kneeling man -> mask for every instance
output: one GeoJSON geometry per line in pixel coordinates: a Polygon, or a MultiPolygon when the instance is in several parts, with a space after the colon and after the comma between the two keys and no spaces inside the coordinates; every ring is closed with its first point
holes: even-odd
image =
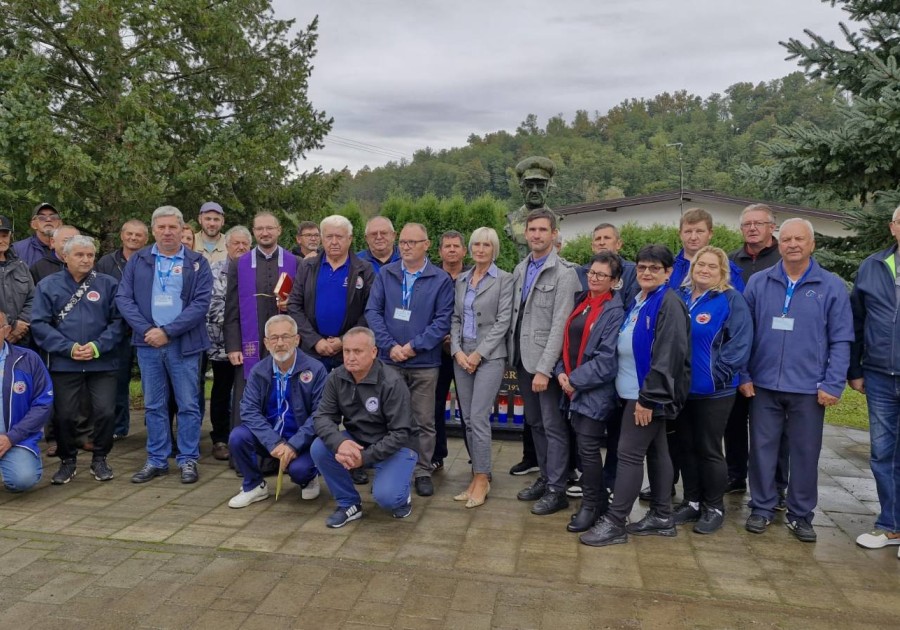
{"type": "Polygon", "coordinates": [[[394,371],[389,371],[377,357],[378,351],[373,332],[366,327],[355,327],[346,332],[342,340],[344,365],[337,368],[329,375],[321,401],[315,414],[315,429],[318,436],[311,449],[312,457],[338,504],[336,511],[325,520],[329,528],[338,528],[362,516],[361,499],[353,484],[350,471],[362,467],[375,469],[377,474],[373,486],[373,497],[378,505],[391,511],[394,518],[406,518],[411,512],[410,477],[417,461],[417,455],[414,449],[417,445],[410,404],[410,393],[402,377],[394,371]],[[345,431],[338,429],[343,419],[345,431]]]}
{"type": "Polygon", "coordinates": [[[313,414],[320,401],[328,374],[321,363],[298,351],[299,337],[296,322],[288,315],[275,315],[266,322],[264,342],[269,354],[252,368],[240,404],[241,424],[232,430],[229,439],[229,450],[236,469],[243,476],[242,491],[228,502],[230,508],[242,508],[269,497],[269,490],[260,469],[258,457],[268,455],[280,461],[280,469],[287,473],[293,482],[301,486],[301,498],[308,501],[317,498],[320,490],[316,471],[309,450],[314,438],[313,414]]]}

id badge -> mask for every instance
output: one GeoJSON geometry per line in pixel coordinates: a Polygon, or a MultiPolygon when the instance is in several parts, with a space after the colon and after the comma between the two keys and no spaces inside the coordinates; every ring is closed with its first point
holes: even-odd
{"type": "Polygon", "coordinates": [[[794,319],[786,317],[773,317],[772,328],[774,330],[793,331],[794,327],[794,319]]]}
{"type": "Polygon", "coordinates": [[[154,296],[154,306],[167,307],[174,305],[174,300],[172,295],[164,294],[165,293],[154,296]]]}
{"type": "Polygon", "coordinates": [[[411,310],[397,307],[394,313],[394,319],[406,322],[409,322],[411,317],[411,310]]]}

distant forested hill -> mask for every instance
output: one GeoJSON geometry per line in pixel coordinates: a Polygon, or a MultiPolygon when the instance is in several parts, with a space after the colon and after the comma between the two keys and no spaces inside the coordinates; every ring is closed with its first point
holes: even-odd
{"type": "MultiPolygon", "coordinates": [[[[713,94],[705,98],[682,91],[646,99],[630,99],[604,113],[579,110],[570,122],[562,114],[551,117],[543,128],[534,115],[529,115],[514,132],[498,131],[481,137],[473,134],[464,147],[436,151],[426,148],[416,152],[411,162],[392,163],[373,169],[364,168],[353,176],[347,176],[334,200],[338,205],[355,201],[364,214],[373,214],[391,194],[418,197],[430,193],[442,198],[459,195],[470,201],[486,193],[517,207],[521,201],[513,169],[518,160],[532,154],[547,155],[557,163],[556,188],[550,197],[553,206],[634,195],[679,187],[679,150],[665,145],[681,142],[686,189],[709,189],[749,197],[766,197],[757,184],[740,179],[736,173],[742,163],[752,166],[766,162],[760,142],[774,138],[776,126],[804,120],[829,128],[837,118],[834,105],[844,97],[822,82],[808,80],[800,71],[764,84],[735,83],[722,94],[713,94]]],[[[781,200],[799,203],[820,203],[824,200],[798,198],[781,200]]]]}

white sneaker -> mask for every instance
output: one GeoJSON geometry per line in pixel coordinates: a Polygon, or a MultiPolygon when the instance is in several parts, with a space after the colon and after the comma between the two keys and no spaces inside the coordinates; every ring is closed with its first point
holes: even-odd
{"type": "MultiPolygon", "coordinates": [[[[883,530],[877,529],[871,532],[862,534],[857,537],[856,542],[859,546],[870,549],[878,549],[890,545],[900,545],[900,538],[891,538],[887,536],[887,532],[883,530]]],[[[900,557],[900,552],[897,556],[900,557]]]]}
{"type": "Polygon", "coordinates": [[[319,477],[317,476],[301,488],[301,500],[313,500],[319,497],[320,493],[320,486],[319,477]]]}
{"type": "Polygon", "coordinates": [[[260,485],[248,491],[243,490],[229,500],[228,507],[237,509],[246,507],[253,503],[265,500],[269,497],[269,492],[266,481],[262,481],[260,485]]]}

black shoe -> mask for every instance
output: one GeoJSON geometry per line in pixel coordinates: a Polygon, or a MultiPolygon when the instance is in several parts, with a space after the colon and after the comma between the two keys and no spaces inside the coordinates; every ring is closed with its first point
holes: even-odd
{"type": "Polygon", "coordinates": [[[697,522],[701,517],[701,513],[700,509],[692,507],[689,502],[684,501],[673,510],[672,516],[675,524],[680,525],[690,522],[697,522]]]}
{"type": "Polygon", "coordinates": [[[193,461],[187,461],[181,468],[181,484],[192,484],[197,482],[199,478],[197,462],[193,461]]]}
{"type": "Polygon", "coordinates": [[[539,472],[539,467],[537,463],[523,460],[511,467],[508,474],[519,476],[529,474],[535,472],[539,472]]]}
{"type": "MultiPolygon", "coordinates": [[[[639,491],[639,499],[642,501],[648,502],[652,501],[652,491],[650,486],[648,486],[639,491]]],[[[671,496],[675,497],[676,491],[675,486],[673,485],[671,493],[671,496]]]]}
{"type": "Polygon", "coordinates": [[[260,463],[260,472],[264,477],[276,475],[279,471],[280,467],[280,462],[278,459],[268,456],[262,456],[260,463]]]}
{"type": "Polygon", "coordinates": [[[669,537],[673,537],[677,535],[674,519],[670,516],[669,518],[663,518],[658,515],[655,510],[652,509],[647,512],[643,518],[636,523],[628,524],[625,529],[630,534],[642,536],[649,535],[655,535],[669,537]]]}
{"type": "Polygon", "coordinates": [[[817,535],[812,525],[805,520],[798,519],[785,522],[787,528],[792,531],[796,538],[802,542],[814,543],[817,539],[817,535]]]}
{"type": "Polygon", "coordinates": [[[537,515],[547,515],[552,514],[569,507],[569,502],[564,492],[548,490],[531,508],[531,513],[537,515]]]}
{"type": "Polygon", "coordinates": [[[723,526],[724,522],[724,514],[719,508],[711,508],[704,506],[702,509],[702,514],[699,521],[693,527],[694,532],[700,534],[712,534],[723,526]]]}
{"type": "Polygon", "coordinates": [[[434,487],[431,478],[426,476],[415,477],[415,489],[418,496],[426,497],[434,495],[434,487]]]}
{"type": "Polygon", "coordinates": [[[628,539],[626,528],[614,523],[606,517],[601,517],[593,527],[588,531],[580,535],[579,539],[581,543],[589,546],[600,547],[609,545],[626,543],[628,539]]]}
{"type": "Polygon", "coordinates": [[[432,462],[432,471],[436,471],[440,470],[444,468],[444,461],[442,460],[436,460],[432,462]]]}
{"type": "Polygon", "coordinates": [[[517,499],[523,501],[537,501],[544,495],[547,489],[547,482],[545,478],[539,476],[532,484],[517,493],[517,499]]]}
{"type": "Polygon", "coordinates": [[[586,506],[582,504],[578,512],[573,515],[566,527],[567,531],[572,532],[586,532],[596,523],[598,514],[595,507],[586,506]]]}
{"type": "Polygon", "coordinates": [[[771,521],[763,516],[758,514],[751,514],[748,518],[745,524],[745,529],[749,532],[757,534],[761,534],[765,532],[771,521]]]}
{"type": "Polygon", "coordinates": [[[746,493],[747,489],[746,481],[742,479],[741,480],[735,479],[729,479],[727,483],[726,494],[741,494],[746,493]]]}
{"type": "Polygon", "coordinates": [[[168,467],[157,467],[147,463],[143,468],[133,475],[131,479],[132,483],[144,483],[149,481],[156,477],[167,475],[169,471],[168,467]]]}
{"type": "Polygon", "coordinates": [[[350,470],[350,473],[352,481],[355,485],[366,485],[369,481],[369,476],[364,468],[355,468],[350,470]]]}
{"type": "Polygon", "coordinates": [[[775,507],[775,510],[782,511],[787,511],[786,495],[786,491],[778,491],[778,500],[775,507]]]}
{"type": "Polygon", "coordinates": [[[114,479],[114,474],[105,457],[101,458],[94,458],[91,464],[91,471],[94,477],[98,481],[108,481],[114,479]]]}
{"type": "Polygon", "coordinates": [[[52,476],[51,483],[54,485],[61,485],[69,483],[76,475],[76,460],[74,459],[61,460],[59,470],[52,476]]]}

